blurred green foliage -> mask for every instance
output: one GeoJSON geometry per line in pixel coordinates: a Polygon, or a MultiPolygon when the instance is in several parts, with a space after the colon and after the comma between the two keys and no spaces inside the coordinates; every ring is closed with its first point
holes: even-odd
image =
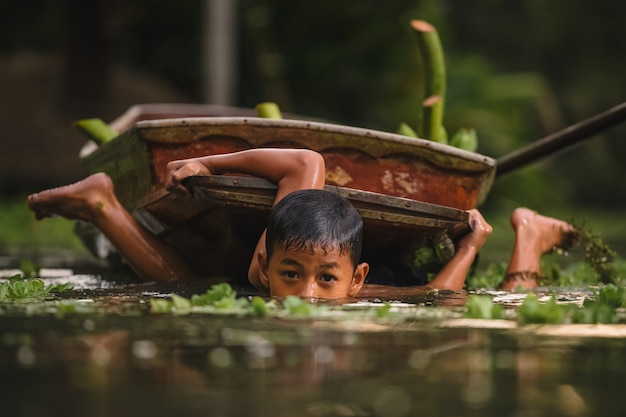
{"type": "Polygon", "coordinates": [[[9,249],[20,251],[25,250],[34,251],[55,249],[69,249],[81,252],[86,251],[78,238],[73,232],[74,222],[60,218],[51,218],[41,222],[36,220],[34,214],[28,210],[26,196],[0,197],[0,252],[6,253],[9,249]]]}

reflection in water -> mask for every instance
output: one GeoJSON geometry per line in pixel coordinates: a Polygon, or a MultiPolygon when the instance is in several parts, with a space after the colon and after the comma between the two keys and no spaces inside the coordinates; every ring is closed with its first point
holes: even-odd
{"type": "MultiPolygon", "coordinates": [[[[626,339],[557,337],[516,329],[484,329],[473,327],[443,327],[433,320],[375,321],[368,322],[240,318],[223,316],[192,315],[188,316],[150,315],[144,298],[165,293],[146,286],[133,286],[118,290],[84,290],[77,294],[103,307],[100,312],[29,316],[6,311],[0,318],[0,389],[3,400],[2,416],[131,416],[142,415],[283,416],[546,416],[624,415],[626,409],[623,396],[626,373],[626,339]]],[[[456,294],[422,296],[419,303],[457,306],[464,296],[456,294]]]]}
{"type": "Polygon", "coordinates": [[[414,323],[376,331],[356,331],[316,328],[305,322],[206,317],[66,317],[62,320],[54,318],[0,318],[1,336],[2,391],[12,415],[82,415],[79,410],[95,410],[89,415],[130,415],[171,412],[205,412],[209,415],[370,415],[375,416],[442,415],[562,415],[566,416],[611,415],[624,406],[621,397],[626,369],[626,342],[622,340],[559,340],[496,330],[435,328],[414,323]]]}

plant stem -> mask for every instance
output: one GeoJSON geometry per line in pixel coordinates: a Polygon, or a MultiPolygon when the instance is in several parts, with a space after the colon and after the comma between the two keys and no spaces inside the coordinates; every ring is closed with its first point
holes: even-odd
{"type": "Polygon", "coordinates": [[[445,62],[441,43],[437,30],[430,23],[420,20],[412,20],[411,25],[417,35],[422,71],[422,78],[424,93],[423,110],[423,116],[417,132],[418,136],[447,144],[447,136],[443,127],[443,120],[445,100],[446,80],[445,62]]]}
{"type": "Polygon", "coordinates": [[[84,119],[74,122],[74,126],[84,134],[99,145],[103,144],[118,136],[118,133],[109,127],[105,122],[100,119],[95,118],[93,119],[84,119]]]}

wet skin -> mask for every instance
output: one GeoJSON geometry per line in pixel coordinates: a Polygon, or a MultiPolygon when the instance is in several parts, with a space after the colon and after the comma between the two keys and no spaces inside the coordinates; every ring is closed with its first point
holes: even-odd
{"type": "Polygon", "coordinates": [[[306,298],[337,299],[347,298],[355,296],[359,291],[369,270],[369,264],[361,263],[355,268],[347,252],[341,253],[338,248],[333,248],[326,251],[320,248],[300,250],[276,247],[268,263],[264,252],[259,254],[260,274],[261,283],[268,288],[272,296],[280,296],[295,295],[306,298]]]}
{"type": "MultiPolygon", "coordinates": [[[[202,279],[174,249],[146,230],[125,210],[116,198],[111,179],[101,172],[69,186],[48,190],[29,196],[28,203],[38,219],[55,215],[90,222],[102,231],[140,276],[147,280],[162,281],[190,281],[202,279]]],[[[313,298],[343,298],[355,296],[361,287],[369,268],[366,263],[354,267],[347,254],[342,254],[335,250],[294,251],[277,248],[266,266],[264,234],[259,240],[250,268],[249,277],[251,283],[260,290],[270,290],[271,295],[284,296],[289,294],[313,298]]],[[[168,164],[170,178],[168,188],[175,191],[183,179],[191,175],[205,175],[239,171],[245,174],[266,178],[278,184],[276,202],[295,190],[314,188],[321,189],[324,184],[324,162],[321,156],[311,151],[276,149],[256,149],[233,154],[215,155],[183,161],[175,161],[168,164]]],[[[507,273],[520,272],[539,273],[541,255],[562,242],[565,237],[574,232],[572,226],[563,221],[540,215],[529,209],[521,208],[515,210],[511,218],[511,223],[515,231],[515,242],[507,273]]],[[[472,231],[459,241],[456,254],[430,284],[430,288],[462,290],[466,276],[475,256],[491,233],[491,228],[477,210],[470,210],[472,231]]],[[[510,289],[522,285],[529,288],[538,286],[537,280],[511,280],[504,282],[501,288],[510,289]]]]}
{"type": "MultiPolygon", "coordinates": [[[[510,217],[511,225],[515,231],[515,240],[513,250],[508,265],[506,273],[525,272],[540,274],[541,270],[540,260],[542,255],[549,252],[567,240],[568,236],[575,235],[575,231],[573,226],[561,220],[541,215],[532,210],[525,208],[516,208],[510,217]]],[[[537,287],[540,283],[535,279],[505,279],[499,287],[501,289],[513,289],[519,286],[529,289],[537,287]]]]}

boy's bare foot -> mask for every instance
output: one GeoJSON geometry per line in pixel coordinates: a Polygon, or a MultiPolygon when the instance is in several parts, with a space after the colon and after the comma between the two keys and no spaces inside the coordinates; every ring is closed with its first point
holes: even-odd
{"type": "Polygon", "coordinates": [[[538,251],[540,255],[550,251],[566,242],[575,231],[573,226],[564,221],[541,215],[536,212],[526,208],[516,208],[511,215],[511,223],[518,237],[523,244],[538,251]]]}
{"type": "Polygon", "coordinates": [[[93,216],[94,210],[101,210],[116,201],[114,194],[113,185],[112,181],[109,176],[103,173],[96,173],[76,183],[61,187],[47,190],[28,196],[28,202],[29,208],[34,212],[37,219],[41,219],[55,215],[75,220],[93,221],[93,216]]]}
{"type": "Polygon", "coordinates": [[[530,289],[538,286],[540,278],[540,258],[542,254],[552,251],[556,247],[571,244],[575,233],[574,227],[566,222],[553,218],[544,216],[526,208],[518,208],[511,214],[511,222],[516,234],[516,239],[514,251],[510,261],[508,271],[498,288],[505,289],[513,289],[519,286],[530,289]]]}

